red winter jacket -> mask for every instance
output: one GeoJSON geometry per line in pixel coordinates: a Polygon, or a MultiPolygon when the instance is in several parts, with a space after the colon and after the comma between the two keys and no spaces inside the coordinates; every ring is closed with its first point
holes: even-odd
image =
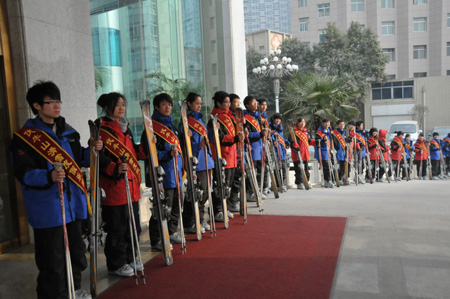
{"type": "Polygon", "coordinates": [[[398,161],[402,160],[403,146],[403,139],[400,137],[397,136],[392,140],[391,145],[391,159],[397,161],[398,161]]]}
{"type": "MultiPolygon", "coordinates": [[[[235,129],[235,119],[230,110],[225,110],[214,108],[211,113],[212,117],[219,113],[219,120],[221,118],[220,114],[223,114],[231,118],[233,125],[235,134],[231,134],[226,127],[221,121],[217,121],[220,125],[219,134],[221,149],[222,158],[224,158],[227,162],[226,168],[233,168],[237,167],[237,156],[236,143],[238,140],[235,129]]],[[[213,157],[215,158],[216,153],[214,141],[211,137],[210,142],[213,157]]],[[[208,124],[208,130],[213,128],[211,120],[208,124]]]]}
{"type": "MultiPolygon", "coordinates": [[[[118,167],[121,161],[105,148],[100,157],[100,179],[99,186],[105,190],[106,196],[105,201],[102,201],[102,205],[110,206],[114,206],[127,204],[127,198],[124,177],[118,175],[118,167]]],[[[146,156],[142,150],[134,143],[132,134],[128,127],[124,135],[121,130],[118,122],[112,120],[107,117],[102,117],[101,129],[104,129],[116,137],[120,141],[136,156],[138,160],[142,160],[146,159],[146,156]]],[[[136,178],[131,171],[128,171],[129,187],[133,202],[139,201],[140,197],[140,185],[141,181],[136,178]]],[[[144,175],[143,170],[141,175],[144,175]]]]}
{"type": "Polygon", "coordinates": [[[386,136],[388,131],[383,129],[380,129],[379,134],[379,141],[381,151],[382,149],[384,159],[387,163],[389,160],[389,155],[388,150],[389,152],[390,148],[386,143],[386,136]]]}
{"type": "Polygon", "coordinates": [[[426,160],[428,159],[428,155],[427,146],[424,139],[423,141],[417,140],[415,144],[414,145],[415,149],[414,150],[416,154],[415,155],[415,160],[419,161],[422,160],[426,160]]]}
{"type": "MultiPolygon", "coordinates": [[[[314,146],[315,144],[315,140],[310,138],[306,128],[301,129],[296,126],[295,125],[294,130],[296,133],[296,140],[290,140],[291,142],[292,147],[293,147],[300,150],[301,157],[303,162],[305,161],[309,161],[310,159],[309,146],[306,146],[304,142],[300,141],[299,137],[297,135],[297,131],[300,131],[307,135],[308,140],[308,144],[314,146]]],[[[294,151],[291,151],[292,161],[296,162],[299,160],[297,156],[295,149],[294,151]]]]}
{"type": "Polygon", "coordinates": [[[379,153],[377,146],[378,142],[377,138],[375,138],[371,136],[367,141],[370,154],[370,160],[380,160],[379,153]]]}

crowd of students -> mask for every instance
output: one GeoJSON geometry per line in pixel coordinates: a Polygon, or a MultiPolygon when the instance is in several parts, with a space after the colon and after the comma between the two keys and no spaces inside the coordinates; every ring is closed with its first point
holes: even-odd
{"type": "MultiPolygon", "coordinates": [[[[138,160],[148,160],[147,137],[143,131],[140,145],[136,144],[125,117],[127,103],[125,95],[115,92],[101,95],[97,102],[104,115],[95,121],[100,131],[100,140],[90,139],[87,147],[81,147],[80,136],[60,115],[62,102],[59,89],[53,82],[37,82],[28,90],[27,100],[36,117],[27,121],[24,127],[14,134],[10,149],[15,174],[21,185],[29,222],[34,231],[35,257],[39,271],[37,289],[38,298],[67,298],[68,294],[63,238],[63,226],[67,228],[76,298],[90,298],[89,294],[81,289],[81,273],[87,266],[80,222],[87,217],[88,201],[86,188],[80,176],[80,167],[89,167],[89,147],[93,147],[100,152],[100,186],[107,195],[101,202],[102,208],[101,214],[107,236],[104,248],[108,273],[127,277],[142,269],[142,263],[134,256],[132,232],[128,222],[130,217],[126,189],[129,185],[136,226],[140,234],[139,200],[142,175],[148,187],[152,187],[147,171],[139,167],[138,160]],[[64,180],[65,224],[61,213],[57,183],[64,180]],[[55,169],[54,162],[62,162],[65,169],[55,169]],[[127,152],[128,159],[125,163],[119,158],[127,152]]],[[[240,212],[241,174],[236,143],[245,142],[250,155],[256,172],[257,182],[261,182],[262,198],[270,193],[269,173],[265,170],[264,141],[267,137],[275,145],[275,159],[281,170],[288,169],[287,148],[292,147],[297,151],[292,151],[297,189],[305,189],[305,178],[309,179],[309,145],[316,146],[315,157],[320,161],[325,187],[333,188],[336,184],[347,185],[353,168],[355,180],[364,183],[369,176],[381,182],[386,171],[389,177],[399,171],[394,167],[402,167],[402,161],[410,162],[413,156],[421,177],[425,177],[429,150],[433,177],[440,177],[440,152],[445,154],[447,166],[450,162],[449,135],[442,142],[437,135],[427,145],[422,134],[414,145],[408,136],[399,131],[389,147],[386,141],[386,131],[373,128],[368,132],[364,131],[362,122],[348,122],[338,121],[334,130],[330,130],[330,121],[325,119],[313,138],[307,132],[305,118],[298,118],[294,125],[292,137],[284,138],[281,114],[276,113],[269,119],[266,114],[267,101],[248,96],[244,98],[245,131],[236,134],[236,109],[240,108],[241,101],[238,95],[219,91],[213,96],[214,107],[209,116],[218,116],[218,124],[216,129],[211,121],[204,122],[205,117],[201,114],[202,96],[191,92],[186,98],[192,153],[198,160],[196,171],[198,186],[203,192],[199,202],[201,233],[211,230],[210,217],[205,217],[205,206],[208,199],[208,186],[214,186],[218,170],[213,159],[217,152],[207,144],[214,129],[218,131],[222,156],[226,161],[225,172],[225,185],[231,190],[227,196],[227,210],[223,210],[218,194],[213,192],[214,221],[224,221],[225,215],[232,220],[234,212],[240,212]],[[392,162],[393,168],[380,166],[383,158],[385,162],[392,162]],[[305,177],[300,174],[300,163],[304,163],[305,177]],[[362,176],[368,162],[372,171],[362,176]]],[[[184,128],[173,123],[172,110],[174,102],[170,95],[162,93],[154,97],[152,118],[156,144],[157,158],[165,173],[162,181],[166,205],[169,209],[168,229],[171,243],[182,243],[182,235],[179,231],[180,208],[178,202],[183,202],[183,193],[176,192],[183,183],[183,157],[185,149],[180,141],[184,128]]],[[[162,250],[157,218],[152,215],[149,222],[150,243],[154,250],[162,250]]],[[[195,233],[194,213],[188,204],[182,214],[184,233],[195,233]]],[[[256,201],[255,193],[246,188],[248,201],[256,201]]],[[[406,177],[410,168],[409,163],[401,176],[406,177]]],[[[280,191],[287,191],[287,185],[281,184],[280,191]]],[[[280,171],[285,180],[287,171],[280,171]]]]}

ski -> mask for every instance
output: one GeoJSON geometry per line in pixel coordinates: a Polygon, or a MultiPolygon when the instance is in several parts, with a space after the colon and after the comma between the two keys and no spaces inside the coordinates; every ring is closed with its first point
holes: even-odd
{"type": "MultiPolygon", "coordinates": [[[[338,187],[340,187],[339,172],[338,168],[339,166],[336,155],[336,151],[334,145],[333,135],[335,134],[333,132],[330,128],[330,138],[331,152],[333,160],[331,164],[332,164],[332,167],[334,174],[336,185],[338,187]]],[[[330,158],[331,160],[331,157],[330,158]]],[[[331,169],[330,170],[331,172],[331,169]]]]}
{"type": "Polygon", "coordinates": [[[265,145],[266,149],[268,149],[267,152],[267,157],[269,170],[270,176],[271,174],[272,187],[274,194],[275,198],[279,198],[279,194],[281,191],[281,181],[279,168],[275,158],[276,156],[274,147],[272,142],[267,139],[266,138],[265,145]]]}
{"type": "Polygon", "coordinates": [[[225,185],[225,176],[224,171],[226,164],[226,160],[222,158],[220,142],[218,130],[218,115],[215,116],[212,116],[212,126],[214,134],[214,139],[213,141],[215,149],[214,162],[215,162],[216,182],[217,185],[215,186],[214,191],[217,197],[221,200],[222,204],[222,210],[224,222],[224,228],[229,228],[229,220],[227,212],[227,196],[230,192],[230,188],[225,185]]]}
{"type": "Polygon", "coordinates": [[[253,161],[251,154],[251,150],[249,146],[250,142],[247,136],[247,142],[246,146],[247,146],[245,153],[245,157],[247,162],[246,165],[246,172],[248,175],[252,191],[256,201],[257,205],[259,208],[260,213],[262,214],[263,210],[261,195],[260,191],[259,189],[254,166],[253,161]]]}
{"type": "Polygon", "coordinates": [[[191,140],[189,134],[189,129],[187,115],[187,105],[184,101],[181,106],[181,121],[183,128],[183,139],[186,151],[184,157],[184,166],[187,176],[187,181],[186,200],[191,203],[194,212],[195,228],[197,240],[201,240],[202,238],[200,221],[199,206],[199,201],[201,198],[201,194],[200,190],[197,185],[196,172],[196,167],[198,163],[198,159],[192,155],[192,149],[191,140]]]}
{"type": "MultiPolygon", "coordinates": [[[[311,188],[310,187],[301,156],[300,150],[295,148],[292,146],[291,145],[291,149],[294,149],[298,158],[301,175],[303,178],[303,183],[306,190],[308,190],[311,188]]],[[[289,120],[288,123],[289,132],[291,136],[292,141],[298,143],[294,129],[292,120],[289,120]]]]}
{"type": "Polygon", "coordinates": [[[150,114],[150,100],[145,100],[140,103],[141,107],[146,135],[147,139],[149,168],[149,173],[152,185],[153,206],[152,211],[155,216],[158,220],[160,234],[163,250],[163,255],[165,263],[168,266],[173,263],[173,259],[169,233],[168,228],[167,221],[169,214],[168,208],[164,199],[164,196],[162,182],[165,173],[163,169],[159,164],[157,157],[157,152],[156,145],[153,141],[155,137],[153,129],[152,120],[150,114]]]}
{"type": "MultiPolygon", "coordinates": [[[[100,227],[100,208],[101,192],[99,186],[99,153],[95,150],[95,146],[91,144],[90,151],[90,197],[92,212],[90,225],[91,225],[89,238],[90,264],[90,292],[92,297],[95,298],[98,292],[97,285],[97,276],[98,254],[99,233],[100,227]]],[[[99,129],[91,119],[88,123],[90,131],[90,138],[95,141],[99,140],[99,129]]]]}
{"type": "MultiPolygon", "coordinates": [[[[390,183],[390,179],[388,171],[388,167],[384,158],[383,153],[378,143],[376,145],[379,155],[382,165],[382,166],[384,170],[384,174],[382,175],[386,174],[387,179],[388,183],[390,183]]],[[[381,180],[381,177],[378,178],[381,180]]]]}
{"type": "MultiPolygon", "coordinates": [[[[241,170],[241,176],[240,181],[241,179],[240,202],[240,215],[244,217],[244,223],[247,223],[248,217],[246,190],[245,177],[245,169],[244,146],[244,142],[238,142],[238,150],[239,166],[241,170]]],[[[245,118],[244,120],[243,112],[241,108],[237,108],[235,112],[236,124],[236,134],[244,134],[244,126],[245,118]]]]}

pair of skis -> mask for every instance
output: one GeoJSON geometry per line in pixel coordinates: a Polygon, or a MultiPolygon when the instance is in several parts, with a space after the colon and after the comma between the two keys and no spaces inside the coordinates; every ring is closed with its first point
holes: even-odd
{"type": "MultiPolygon", "coordinates": [[[[304,165],[302,159],[300,150],[291,146],[291,148],[295,151],[298,158],[301,175],[302,179],[302,183],[307,191],[310,189],[310,184],[309,184],[304,165]]],[[[288,126],[290,135],[293,142],[299,143],[299,141],[296,136],[294,129],[294,125],[292,120],[288,120],[288,126]]]]}

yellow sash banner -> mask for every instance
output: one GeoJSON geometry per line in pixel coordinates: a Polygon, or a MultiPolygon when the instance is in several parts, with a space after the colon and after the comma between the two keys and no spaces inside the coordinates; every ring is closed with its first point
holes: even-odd
{"type": "Polygon", "coordinates": [[[230,135],[234,136],[236,135],[235,131],[235,127],[232,120],[231,119],[228,115],[224,114],[218,114],[218,119],[227,129],[230,135]]]}
{"type": "Polygon", "coordinates": [[[113,154],[118,159],[123,156],[127,157],[126,163],[130,166],[129,169],[133,174],[135,178],[137,178],[140,183],[141,179],[141,170],[137,159],[135,153],[134,153],[116,137],[105,129],[101,128],[100,131],[101,140],[103,140],[105,148],[113,154]]]}
{"type": "Polygon", "coordinates": [[[201,123],[195,119],[191,117],[188,117],[188,124],[191,128],[202,136],[207,136],[207,132],[205,126],[201,123]]]}
{"type": "Polygon", "coordinates": [[[177,148],[181,155],[183,155],[181,148],[180,143],[177,137],[173,131],[166,126],[154,120],[152,120],[154,132],[156,134],[162,138],[167,142],[170,144],[175,144],[177,148]]]}
{"type": "Polygon", "coordinates": [[[257,120],[252,116],[248,114],[244,115],[245,119],[259,132],[261,132],[261,129],[259,124],[257,120]]]}
{"type": "Polygon", "coordinates": [[[346,143],[343,137],[337,130],[333,130],[333,132],[340,144],[343,150],[344,149],[346,148],[346,143]]]}

